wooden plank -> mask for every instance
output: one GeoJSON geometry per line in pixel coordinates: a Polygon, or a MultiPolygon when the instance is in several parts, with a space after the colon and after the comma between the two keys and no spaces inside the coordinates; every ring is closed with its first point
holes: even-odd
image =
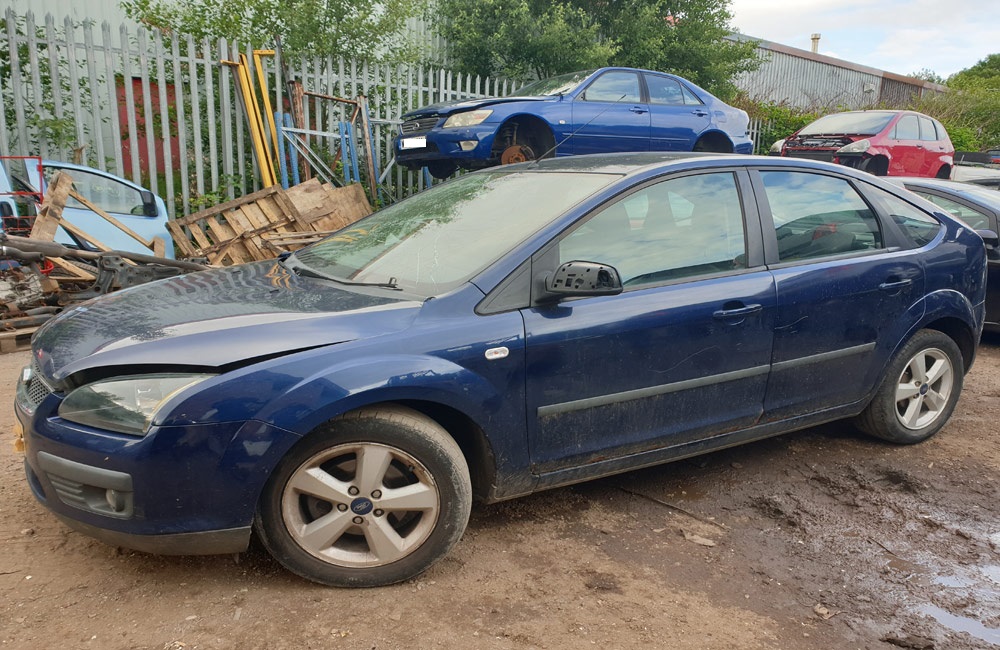
{"type": "Polygon", "coordinates": [[[31,342],[31,338],[34,332],[38,330],[40,326],[32,326],[9,331],[0,331],[0,353],[11,353],[30,349],[31,342]]]}
{"type": "Polygon", "coordinates": [[[147,248],[152,249],[152,242],[146,239],[98,207],[73,190],[69,190],[69,195],[86,207],[113,225],[127,235],[147,248]]]}
{"type": "MultiPolygon", "coordinates": [[[[227,215],[229,221],[234,230],[245,234],[254,229],[253,225],[247,216],[245,211],[254,205],[250,204],[239,210],[230,211],[227,215]]],[[[256,260],[270,259],[272,256],[263,252],[258,245],[252,238],[248,238],[243,243],[249,254],[256,260]]]]}
{"type": "Polygon", "coordinates": [[[230,201],[207,208],[191,215],[179,218],[171,222],[181,226],[185,226],[243,205],[254,202],[261,198],[267,197],[279,191],[281,187],[269,187],[263,189],[230,201]]]}
{"type": "Polygon", "coordinates": [[[329,214],[328,195],[322,184],[316,179],[312,179],[291,187],[285,191],[287,198],[298,211],[302,222],[309,224],[329,214]]]}
{"type": "Polygon", "coordinates": [[[153,238],[152,243],[153,254],[158,257],[166,257],[166,243],[162,237],[157,236],[153,238]]]}
{"type": "Polygon", "coordinates": [[[195,255],[203,255],[203,251],[209,248],[213,245],[205,231],[202,224],[195,224],[190,227],[190,233],[200,248],[195,250],[195,255]]]}
{"type": "Polygon", "coordinates": [[[347,226],[372,213],[371,207],[360,184],[353,184],[340,188],[333,188],[328,185],[326,187],[329,197],[328,202],[332,209],[329,215],[313,222],[310,226],[313,231],[334,231],[347,226]]]}
{"type": "MultiPolygon", "coordinates": [[[[197,256],[197,250],[192,244],[190,238],[192,235],[188,232],[179,224],[174,221],[168,221],[166,226],[172,236],[174,242],[181,250],[182,255],[186,257],[197,256]]],[[[197,225],[190,227],[191,231],[198,230],[197,225]]]]}
{"type": "MultiPolygon", "coordinates": [[[[209,220],[206,224],[217,241],[228,247],[232,240],[237,239],[237,234],[226,222],[214,220],[209,220]]],[[[234,264],[240,264],[251,260],[245,258],[241,251],[229,247],[228,254],[234,264]]],[[[217,264],[219,259],[212,262],[217,264]]]]}
{"type": "Polygon", "coordinates": [[[99,251],[106,252],[113,250],[108,246],[88,233],[68,222],[62,221],[60,224],[66,231],[86,241],[99,251]]]}
{"type": "Polygon", "coordinates": [[[92,282],[96,280],[96,276],[89,272],[76,266],[71,262],[62,258],[53,257],[49,257],[48,260],[61,270],[69,274],[71,278],[53,278],[58,281],[63,281],[70,280],[74,282],[92,282]]]}
{"type": "Polygon", "coordinates": [[[72,186],[72,178],[64,172],[59,172],[49,187],[44,198],[42,206],[34,221],[29,237],[36,240],[49,242],[53,241],[60,223],[63,209],[72,186]]]}

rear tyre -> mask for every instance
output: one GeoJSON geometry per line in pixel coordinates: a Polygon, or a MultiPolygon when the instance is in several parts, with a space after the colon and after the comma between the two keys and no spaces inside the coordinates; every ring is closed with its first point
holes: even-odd
{"type": "Polygon", "coordinates": [[[287,569],[312,581],[331,586],[372,587],[397,583],[420,574],[443,556],[457,543],[466,528],[471,508],[471,486],[468,467],[459,446],[440,426],[415,411],[397,406],[363,409],[333,420],[322,429],[308,436],[288,453],[268,481],[261,498],[254,528],[266,549],[287,569]]]}
{"type": "Polygon", "coordinates": [[[907,342],[892,360],[875,396],[863,413],[856,418],[856,425],[866,433],[898,444],[914,444],[930,437],[943,427],[950,417],[958,400],[963,385],[964,361],[958,346],[950,337],[938,331],[925,329],[918,332],[907,342]]]}

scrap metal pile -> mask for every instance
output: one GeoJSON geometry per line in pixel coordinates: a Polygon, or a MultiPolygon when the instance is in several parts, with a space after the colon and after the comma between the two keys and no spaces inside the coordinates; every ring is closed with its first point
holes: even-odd
{"type": "Polygon", "coordinates": [[[72,178],[61,172],[51,183],[26,238],[0,231],[0,354],[26,348],[38,327],[68,306],[126,287],[212,267],[271,259],[316,240],[371,213],[371,208],[359,184],[336,189],[314,179],[285,190],[276,186],[168,223],[168,228],[183,259],[171,259],[165,256],[165,242],[157,238],[149,242],[72,190],[72,178]],[[149,254],[112,250],[80,228],[62,220],[62,211],[68,198],[75,199],[149,249],[149,254]],[[53,241],[60,226],[80,245],[70,248],[53,241]]]}

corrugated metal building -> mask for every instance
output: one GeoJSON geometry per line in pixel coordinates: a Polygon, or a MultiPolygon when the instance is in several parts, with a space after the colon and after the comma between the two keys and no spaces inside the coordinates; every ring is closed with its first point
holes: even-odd
{"type": "Polygon", "coordinates": [[[766,60],[757,71],[741,75],[736,81],[737,86],[748,93],[751,99],[786,104],[795,108],[828,110],[871,108],[877,106],[902,107],[913,97],[945,91],[945,87],[915,78],[899,75],[816,53],[734,33],[732,39],[758,41],[758,50],[766,60]]]}

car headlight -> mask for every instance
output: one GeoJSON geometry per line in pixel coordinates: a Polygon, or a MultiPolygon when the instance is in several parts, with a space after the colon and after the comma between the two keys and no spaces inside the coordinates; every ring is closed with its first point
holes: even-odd
{"type": "Polygon", "coordinates": [[[451,116],[446,120],[443,126],[444,128],[465,127],[477,125],[483,122],[492,114],[492,110],[483,109],[459,113],[451,116]]]}
{"type": "Polygon", "coordinates": [[[836,152],[839,154],[851,154],[864,153],[870,148],[871,144],[870,140],[866,139],[862,139],[842,147],[836,152]]]}
{"type": "Polygon", "coordinates": [[[786,141],[785,139],[780,139],[773,143],[769,150],[769,155],[780,155],[783,147],[786,141]]]}
{"type": "Polygon", "coordinates": [[[80,387],[70,392],[60,405],[58,413],[63,419],[80,424],[117,432],[142,436],[146,434],[155,415],[162,405],[179,392],[213,376],[208,374],[178,374],[172,373],[129,376],[100,381],[80,387]]]}

